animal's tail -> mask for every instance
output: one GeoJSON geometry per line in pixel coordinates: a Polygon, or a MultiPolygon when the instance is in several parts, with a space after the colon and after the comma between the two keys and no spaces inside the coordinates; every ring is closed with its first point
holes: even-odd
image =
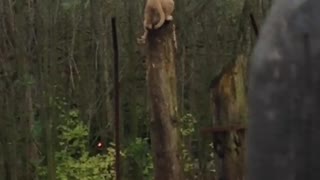
{"type": "Polygon", "coordinates": [[[160,3],[160,1],[158,5],[157,4],[157,9],[159,13],[159,17],[160,17],[159,21],[154,27],[154,29],[157,29],[161,27],[164,23],[166,18],[165,15],[164,11],[160,3]]]}

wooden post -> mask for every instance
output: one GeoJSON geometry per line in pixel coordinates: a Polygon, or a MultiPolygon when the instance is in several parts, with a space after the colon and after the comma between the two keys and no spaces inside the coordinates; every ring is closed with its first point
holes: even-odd
{"type": "Polygon", "coordinates": [[[116,20],[114,16],[112,19],[112,33],[113,39],[114,59],[114,78],[115,106],[115,119],[114,123],[115,131],[115,148],[116,154],[115,161],[116,159],[115,166],[116,176],[116,180],[120,180],[120,142],[119,133],[120,127],[119,108],[119,85],[118,58],[119,57],[118,52],[117,32],[116,31],[116,20]]]}

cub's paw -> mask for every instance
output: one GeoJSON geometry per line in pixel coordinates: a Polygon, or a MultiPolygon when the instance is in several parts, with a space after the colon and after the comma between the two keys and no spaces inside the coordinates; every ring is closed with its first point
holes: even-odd
{"type": "Polygon", "coordinates": [[[172,21],[173,20],[173,16],[169,15],[166,17],[167,22],[168,21],[172,21]]]}
{"type": "Polygon", "coordinates": [[[153,29],[152,24],[145,24],[145,28],[150,29],[152,29],[152,27],[153,29]]]}

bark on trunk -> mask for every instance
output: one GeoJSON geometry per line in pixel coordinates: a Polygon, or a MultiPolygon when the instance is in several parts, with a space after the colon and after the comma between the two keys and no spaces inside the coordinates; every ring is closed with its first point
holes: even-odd
{"type": "Polygon", "coordinates": [[[234,180],[243,180],[245,176],[245,129],[248,111],[247,108],[247,97],[245,84],[246,80],[247,62],[248,59],[242,55],[239,55],[234,64],[232,64],[223,71],[220,77],[213,82],[212,83],[212,101],[214,109],[215,119],[214,123],[215,127],[211,131],[213,134],[218,156],[217,163],[217,179],[234,180]]]}
{"type": "Polygon", "coordinates": [[[155,180],[176,180],[181,179],[181,171],[178,153],[178,143],[177,120],[177,106],[176,83],[175,50],[176,52],[175,32],[173,23],[165,24],[160,30],[150,31],[147,40],[147,80],[151,106],[151,136],[155,174],[155,180]]]}

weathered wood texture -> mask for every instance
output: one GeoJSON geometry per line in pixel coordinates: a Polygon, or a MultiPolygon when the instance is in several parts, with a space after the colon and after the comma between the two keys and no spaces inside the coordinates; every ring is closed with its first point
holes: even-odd
{"type": "Polygon", "coordinates": [[[181,171],[178,154],[178,143],[177,120],[177,104],[176,85],[177,81],[176,74],[175,54],[176,50],[175,44],[174,23],[168,23],[158,30],[150,31],[147,40],[147,81],[150,98],[151,108],[151,136],[155,173],[155,180],[176,180],[181,179],[181,171]]]}
{"type": "Polygon", "coordinates": [[[217,179],[236,180],[243,180],[245,176],[245,130],[248,111],[247,108],[247,96],[245,83],[247,79],[246,75],[247,71],[248,58],[240,54],[235,61],[235,62],[226,67],[219,77],[212,84],[211,90],[213,106],[215,115],[214,126],[211,130],[214,140],[218,155],[217,164],[217,171],[216,176],[217,179]]]}

